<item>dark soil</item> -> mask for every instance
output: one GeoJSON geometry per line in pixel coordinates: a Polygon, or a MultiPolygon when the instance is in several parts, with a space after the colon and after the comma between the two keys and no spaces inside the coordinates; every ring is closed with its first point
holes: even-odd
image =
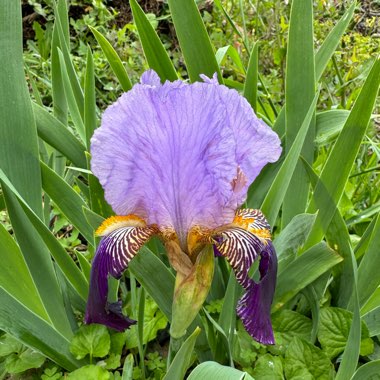
{"type": "MultiPolygon", "coordinates": [[[[24,47],[27,40],[33,40],[35,36],[35,33],[33,29],[33,22],[37,21],[43,26],[46,22],[44,17],[35,12],[32,6],[29,5],[27,0],[23,0],[22,3],[23,31],[23,35],[24,47]]],[[[118,14],[115,19],[114,23],[118,28],[122,28],[125,24],[130,23],[132,19],[132,15],[128,0],[104,0],[107,6],[111,7],[116,10],[118,14]]],[[[159,0],[138,0],[139,4],[146,13],[153,13],[157,15],[162,14],[163,7],[165,6],[163,2],[159,0]]],[[[78,5],[71,5],[69,8],[69,18],[76,20],[82,18],[85,13],[86,15],[86,9],[87,5],[80,6],[78,5]]]]}

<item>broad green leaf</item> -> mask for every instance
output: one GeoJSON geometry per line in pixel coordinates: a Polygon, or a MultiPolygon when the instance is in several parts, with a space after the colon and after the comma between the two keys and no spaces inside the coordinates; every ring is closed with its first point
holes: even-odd
{"type": "Polygon", "coordinates": [[[97,125],[96,110],[95,80],[94,68],[94,64],[93,57],[89,45],[87,49],[86,68],[85,78],[84,93],[84,124],[85,128],[86,142],[87,150],[91,149],[90,148],[90,140],[97,125]]]}
{"type": "Polygon", "coordinates": [[[164,380],[169,380],[173,379],[180,380],[184,379],[187,370],[192,363],[194,347],[198,336],[201,331],[200,328],[197,327],[194,331],[186,340],[181,346],[181,347],[174,358],[163,379],[164,380]]]}
{"type": "Polygon", "coordinates": [[[41,161],[41,168],[43,188],[56,205],[67,218],[80,232],[86,239],[90,245],[94,245],[93,229],[91,227],[88,223],[83,213],[82,209],[87,207],[87,206],[80,196],[59,176],[51,169],[43,163],[41,161]]]}
{"type": "Polygon", "coordinates": [[[66,156],[75,166],[82,168],[86,168],[87,166],[85,152],[85,146],[56,118],[45,109],[34,103],[33,105],[33,109],[36,120],[38,136],[43,139],[43,140],[66,156]]]}
{"type": "MultiPolygon", "coordinates": [[[[315,187],[314,195],[314,199],[320,198],[319,204],[329,202],[321,193],[325,193],[325,187],[330,197],[336,205],[341,198],[353,164],[356,157],[369,122],[374,103],[378,92],[380,81],[380,60],[376,60],[369,74],[349,116],[326,162],[318,182],[315,187]]],[[[323,226],[328,226],[334,215],[334,209],[326,207],[319,206],[320,211],[313,229],[309,237],[307,245],[310,246],[321,240],[323,236],[323,226]]],[[[313,212],[315,209],[315,202],[309,206],[308,212],[313,212]]]]}
{"type": "Polygon", "coordinates": [[[317,80],[319,80],[323,73],[328,63],[337,47],[340,40],[347,28],[353,16],[356,4],[356,1],[353,1],[352,5],[347,10],[339,21],[330,32],[317,52],[315,56],[315,72],[317,80]]]}
{"type": "Polygon", "coordinates": [[[380,245],[380,214],[378,214],[368,247],[365,254],[362,259],[358,268],[358,283],[357,283],[359,295],[359,302],[361,307],[366,303],[380,284],[380,280],[378,270],[380,263],[379,247],[380,245]]]}
{"type": "Polygon", "coordinates": [[[200,74],[204,74],[211,78],[216,73],[218,74],[219,82],[223,82],[221,74],[214,53],[211,43],[195,1],[193,0],[168,0],[169,7],[181,49],[185,60],[188,73],[191,81],[195,82],[200,80],[200,74]]]}
{"type": "MultiPolygon", "coordinates": [[[[334,307],[329,307],[320,309],[320,325],[318,333],[318,339],[324,352],[326,353],[329,358],[334,358],[342,352],[343,352],[347,344],[351,325],[352,324],[353,314],[347,310],[334,307]]],[[[360,351],[362,355],[367,355],[373,352],[373,342],[370,338],[368,329],[363,321],[361,327],[361,344],[360,351]]]]}
{"type": "Polygon", "coordinates": [[[251,105],[255,112],[257,112],[257,99],[258,77],[258,54],[259,56],[258,49],[259,45],[257,41],[251,52],[250,59],[249,58],[248,68],[245,81],[243,95],[248,101],[251,105]]]}
{"type": "Polygon", "coordinates": [[[2,144],[0,151],[0,166],[17,189],[37,215],[42,216],[41,187],[41,177],[38,167],[39,156],[38,151],[38,141],[36,127],[24,73],[22,35],[21,2],[12,0],[5,0],[0,2],[0,59],[2,66],[0,73],[0,113],[1,117],[0,140],[2,144]]]}
{"type": "Polygon", "coordinates": [[[311,124],[311,120],[313,116],[319,93],[318,92],[315,96],[313,101],[298,133],[281,167],[277,173],[275,178],[262,204],[261,209],[265,215],[270,225],[274,225],[282,203],[284,199],[293,174],[295,169],[309,128],[311,124]]]}
{"type": "MultiPolygon", "coordinates": [[[[334,216],[330,224],[322,226],[326,235],[330,245],[337,248],[344,259],[340,267],[340,275],[336,273],[335,279],[338,283],[338,305],[346,306],[351,297],[352,302],[353,318],[348,338],[348,344],[342,356],[342,360],[335,380],[344,380],[351,377],[356,368],[359,355],[361,339],[361,326],[357,285],[357,266],[355,258],[350,242],[348,231],[345,223],[337,207],[336,203],[331,199],[329,193],[321,181],[321,190],[320,197],[315,198],[317,206],[321,208],[325,207],[334,210],[334,216]]],[[[308,163],[304,162],[306,168],[310,178],[314,190],[319,178],[308,163]]]]}
{"type": "Polygon", "coordinates": [[[324,273],[338,263],[343,260],[337,253],[329,248],[325,243],[321,242],[308,250],[291,263],[281,272],[278,275],[276,290],[272,310],[275,311],[279,309],[302,289],[311,283],[324,273]]]}
{"type": "Polygon", "coordinates": [[[130,0],[130,4],[133,15],[134,21],[136,25],[144,52],[146,58],[150,68],[156,71],[163,83],[166,80],[174,81],[178,78],[176,71],[170,59],[166,50],[150,22],[136,0],[130,0]]]}
{"type": "Polygon", "coordinates": [[[333,367],[327,356],[318,348],[310,343],[295,336],[290,344],[285,354],[285,374],[287,379],[295,379],[312,380],[316,379],[321,380],[331,380],[334,372],[333,367]]]}
{"type": "Polygon", "coordinates": [[[37,232],[44,242],[50,253],[60,268],[66,278],[76,290],[83,300],[87,300],[88,289],[88,285],[83,275],[77,266],[65,250],[61,244],[52,233],[42,220],[41,221],[29,206],[28,206],[26,202],[16,190],[5,176],[4,177],[0,170],[0,177],[7,187],[17,198],[25,214],[37,232]]]}
{"type": "Polygon", "coordinates": [[[261,345],[254,340],[247,332],[243,326],[240,320],[237,324],[236,335],[234,340],[233,351],[233,356],[234,362],[239,364],[243,368],[250,367],[253,362],[257,360],[258,355],[258,351],[261,345]]]}
{"type": "Polygon", "coordinates": [[[16,339],[15,339],[12,335],[4,333],[0,338],[0,357],[5,357],[13,353],[21,352],[23,349],[23,344],[16,339]]]}
{"type": "Polygon", "coordinates": [[[124,363],[122,376],[122,380],[132,380],[133,378],[133,371],[134,359],[132,354],[128,354],[126,358],[124,363]]]}
{"type": "MultiPolygon", "coordinates": [[[[328,62],[332,57],[339,42],[352,16],[353,9],[351,7],[342,17],[323,42],[320,48],[315,55],[315,65],[316,81],[319,81],[328,62]]],[[[273,128],[281,137],[285,132],[285,106],[283,106],[274,124],[273,128]]],[[[276,172],[270,170],[266,170],[257,178],[255,182],[260,181],[265,177],[267,184],[270,184],[276,172]]],[[[269,185],[265,187],[261,185],[260,189],[261,193],[265,195],[267,190],[269,189],[269,185]]],[[[262,195],[259,202],[257,202],[255,207],[258,207],[261,203],[264,196],[262,195]]],[[[351,5],[354,9],[355,4],[351,5]]]]}
{"type": "MultiPolygon", "coordinates": [[[[145,310],[143,318],[143,338],[142,343],[146,344],[150,341],[156,338],[158,330],[164,329],[168,322],[165,316],[159,309],[156,303],[149,298],[146,298],[145,303],[145,310]]],[[[126,343],[125,347],[128,349],[134,348],[138,346],[138,326],[135,325],[126,331],[126,343]]],[[[140,319],[137,321],[140,323],[140,319]]]]}
{"type": "Polygon", "coordinates": [[[200,364],[192,371],[187,380],[202,380],[207,379],[230,380],[254,380],[250,375],[246,373],[231,367],[224,366],[218,363],[209,361],[200,364]]]}
{"type": "Polygon", "coordinates": [[[144,246],[129,264],[129,269],[144,288],[158,305],[161,310],[169,320],[171,320],[172,304],[175,278],[172,272],[165,266],[161,260],[157,257],[147,248],[144,246]]]}
{"type": "Polygon", "coordinates": [[[5,367],[8,373],[13,374],[20,373],[28,370],[34,368],[40,368],[46,360],[46,357],[40,353],[29,348],[28,348],[18,353],[14,353],[7,357],[5,361],[5,367]]]}
{"type": "Polygon", "coordinates": [[[105,37],[98,31],[94,27],[88,26],[98,42],[110,65],[114,73],[118,79],[121,85],[122,89],[126,92],[131,89],[132,85],[128,75],[119,56],[105,37]]]}
{"type": "Polygon", "coordinates": [[[365,313],[362,317],[365,322],[366,323],[371,337],[376,335],[380,335],[380,307],[378,306],[365,313]]]}
{"type": "Polygon", "coordinates": [[[85,366],[80,368],[72,372],[67,375],[67,379],[78,380],[88,380],[92,379],[101,380],[111,380],[111,374],[105,369],[97,365],[87,365],[85,366]]]}
{"type": "Polygon", "coordinates": [[[2,186],[6,202],[14,233],[16,237],[22,253],[47,314],[53,326],[67,338],[72,337],[72,330],[64,308],[64,304],[61,290],[59,286],[50,253],[43,240],[25,213],[20,203],[9,187],[2,181],[2,186]]]}
{"type": "Polygon", "coordinates": [[[299,249],[302,247],[306,240],[316,219],[316,214],[299,214],[293,218],[290,222],[273,241],[274,247],[275,247],[281,271],[288,264],[296,258],[299,249]]]}
{"type": "Polygon", "coordinates": [[[111,342],[109,333],[106,326],[98,324],[91,324],[89,325],[82,325],[76,333],[72,339],[70,346],[70,350],[73,355],[78,359],[82,359],[88,355],[89,355],[90,359],[94,357],[103,357],[107,355],[110,350],[110,346],[111,342]]]}
{"type": "Polygon", "coordinates": [[[266,380],[284,380],[284,371],[283,367],[282,358],[278,356],[274,356],[267,353],[267,354],[260,356],[256,362],[255,361],[254,369],[252,374],[255,379],[266,380]]]}
{"type": "Polygon", "coordinates": [[[363,365],[357,370],[351,379],[352,380],[376,380],[380,379],[380,360],[376,360],[371,362],[370,362],[363,365]]]}
{"type": "Polygon", "coordinates": [[[1,262],[8,264],[0,272],[0,286],[6,291],[21,302],[23,305],[37,314],[47,321],[49,321],[48,315],[43,305],[24,258],[18,246],[2,224],[0,224],[0,254],[1,262]]]}
{"type": "Polygon", "coordinates": [[[288,345],[292,339],[296,336],[305,340],[310,341],[312,326],[312,321],[308,318],[303,315],[293,311],[289,310],[282,310],[272,316],[272,325],[275,332],[275,337],[279,336],[284,345],[288,345]]]}
{"type": "Polygon", "coordinates": [[[85,364],[85,362],[80,362],[75,359],[69,351],[69,340],[61,334],[49,323],[34,313],[1,287],[0,288],[1,309],[0,318],[0,323],[2,329],[15,337],[24,344],[41,352],[46,356],[67,370],[73,370],[81,365],[85,364]]]}
{"type": "MultiPolygon", "coordinates": [[[[288,153],[303,123],[315,95],[315,79],[313,29],[313,0],[293,0],[291,10],[286,65],[285,104],[286,134],[285,149],[288,153]]],[[[293,216],[305,211],[308,195],[309,186],[307,175],[301,163],[298,163],[291,180],[284,200],[282,218],[283,227],[289,223],[293,216]]],[[[303,145],[301,153],[308,163],[313,162],[314,156],[315,118],[313,114],[309,121],[310,125],[307,132],[303,145]]]]}
{"type": "Polygon", "coordinates": [[[86,140],[85,131],[85,127],[83,121],[83,117],[81,114],[81,110],[75,98],[74,90],[73,89],[72,84],[69,77],[67,68],[62,51],[58,47],[58,56],[60,64],[62,79],[63,83],[63,87],[66,97],[69,111],[71,115],[72,120],[78,134],[83,142],[87,141],[86,140]]]}
{"type": "Polygon", "coordinates": [[[322,112],[316,114],[316,136],[315,140],[316,144],[320,145],[324,145],[330,143],[338,136],[344,125],[346,121],[350,111],[344,110],[330,110],[322,112]]]}

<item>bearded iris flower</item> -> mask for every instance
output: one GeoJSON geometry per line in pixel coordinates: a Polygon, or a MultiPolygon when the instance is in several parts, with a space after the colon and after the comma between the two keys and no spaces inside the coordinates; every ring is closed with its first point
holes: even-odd
{"type": "Polygon", "coordinates": [[[144,73],[139,84],[123,95],[105,111],[100,128],[96,130],[91,142],[92,170],[105,190],[105,198],[117,215],[104,221],[96,232],[101,238],[92,266],[89,296],[85,318],[85,323],[101,323],[117,330],[124,330],[135,322],[122,314],[121,302],[107,303],[108,276],[119,278],[142,246],[153,236],[158,236],[167,250],[169,261],[177,273],[173,308],[172,335],[181,335],[195,316],[205,299],[211,283],[214,255],[226,257],[245,292],[237,307],[237,313],[249,334],[263,344],[273,344],[274,340],[270,317],[270,310],[275,287],[277,267],[276,255],[271,240],[270,227],[260,210],[239,209],[245,200],[248,187],[267,163],[276,161],[281,154],[280,139],[267,125],[257,118],[247,101],[235,91],[218,84],[216,77],[212,79],[202,76],[203,82],[186,84],[181,81],[161,83],[157,74],[151,70],[144,73]],[[257,282],[250,277],[249,271],[257,259],[260,278],[257,282]]]}

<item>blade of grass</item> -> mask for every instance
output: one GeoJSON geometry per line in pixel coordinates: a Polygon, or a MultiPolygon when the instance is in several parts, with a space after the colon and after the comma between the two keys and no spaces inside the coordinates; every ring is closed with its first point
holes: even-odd
{"type": "Polygon", "coordinates": [[[52,92],[54,116],[65,125],[67,125],[68,111],[67,103],[63,88],[63,83],[58,54],[58,49],[60,45],[58,18],[61,20],[61,25],[64,32],[63,33],[66,37],[67,43],[69,38],[68,31],[68,24],[67,15],[68,13],[66,0],[58,0],[55,10],[55,20],[53,30],[51,49],[51,70],[52,92]]]}
{"type": "Polygon", "coordinates": [[[104,36],[98,31],[94,27],[89,26],[91,31],[98,42],[110,65],[114,73],[118,79],[120,84],[122,88],[125,92],[131,89],[132,85],[130,81],[129,77],[123,64],[120,58],[112,46],[104,36]]]}
{"type": "Polygon", "coordinates": [[[282,271],[278,274],[276,290],[272,308],[272,312],[279,310],[287,302],[292,298],[300,291],[315,280],[321,275],[343,260],[335,251],[334,251],[328,247],[325,243],[321,242],[308,250],[291,263],[282,271]]]}
{"type": "Polygon", "coordinates": [[[168,0],[169,7],[176,32],[185,61],[190,80],[193,82],[200,80],[200,74],[204,74],[211,78],[217,72],[219,82],[224,83],[215,57],[213,48],[196,4],[194,0],[168,0]]]}
{"type": "Polygon", "coordinates": [[[348,338],[347,343],[337,375],[337,379],[342,380],[349,379],[353,374],[357,366],[359,356],[361,340],[361,324],[359,302],[359,295],[357,285],[357,264],[350,242],[349,234],[345,223],[338,209],[336,204],[330,197],[326,188],[323,183],[308,163],[304,160],[304,164],[314,189],[319,182],[320,184],[323,197],[317,198],[314,190],[314,198],[321,212],[323,212],[323,207],[334,209],[334,217],[329,225],[324,225],[324,232],[327,238],[329,245],[335,248],[343,257],[343,261],[340,265],[341,268],[340,273],[336,274],[335,279],[339,284],[338,306],[342,307],[346,307],[351,300],[349,308],[353,313],[353,317],[348,338]]]}
{"type": "Polygon", "coordinates": [[[44,242],[49,251],[65,276],[67,280],[84,300],[87,299],[88,291],[88,285],[82,273],[53,234],[51,233],[49,229],[44,223],[33,211],[2,172],[0,174],[1,181],[6,184],[7,188],[16,196],[25,214],[28,218],[33,226],[44,242]]]}
{"type": "Polygon", "coordinates": [[[19,202],[16,197],[6,184],[2,181],[2,186],[12,227],[23,255],[46,311],[53,326],[63,335],[69,339],[72,335],[72,331],[64,309],[63,299],[58,283],[49,251],[40,236],[36,231],[34,226],[26,216],[19,202]]]}
{"type": "Polygon", "coordinates": [[[41,186],[41,177],[37,166],[39,161],[37,132],[29,95],[25,78],[23,59],[21,8],[20,2],[12,0],[5,0],[0,3],[0,59],[2,66],[0,73],[0,112],[1,118],[0,139],[3,143],[0,152],[0,166],[26,201],[38,215],[42,217],[41,186]]]}
{"type": "MultiPolygon", "coordinates": [[[[285,148],[288,153],[304,120],[309,108],[315,94],[315,79],[313,29],[313,4],[312,0],[293,0],[291,8],[287,54],[286,68],[285,101],[286,137],[285,148]]],[[[284,200],[282,212],[282,225],[285,226],[289,223],[293,216],[305,212],[309,189],[308,178],[303,167],[302,163],[298,163],[292,177],[286,194],[284,200]]],[[[313,115],[310,122],[310,126],[301,152],[302,156],[309,162],[313,162],[314,156],[315,116],[313,115]]]]}
{"type": "Polygon", "coordinates": [[[62,52],[58,47],[58,56],[60,65],[64,91],[66,96],[68,106],[71,116],[73,122],[77,132],[83,142],[86,142],[85,129],[82,116],[81,111],[78,106],[70,79],[68,75],[66,63],[63,56],[62,52]]]}
{"type": "Polygon", "coordinates": [[[376,219],[376,223],[373,230],[368,247],[360,263],[358,270],[358,282],[359,302],[361,307],[367,302],[373,293],[378,287],[380,284],[380,279],[378,275],[378,270],[380,263],[379,247],[380,245],[380,215],[378,214],[376,219]]]}
{"type": "MultiPolygon", "coordinates": [[[[320,48],[315,55],[315,61],[316,81],[319,81],[328,62],[331,58],[352,16],[351,12],[354,10],[350,7],[323,42],[320,48]]],[[[280,165],[276,164],[274,165],[270,165],[261,172],[259,176],[255,181],[254,187],[251,186],[248,201],[249,207],[257,208],[261,204],[277,172],[276,169],[280,165]]],[[[273,129],[282,137],[285,133],[285,106],[283,106],[274,124],[273,129]]],[[[354,4],[352,6],[354,9],[354,4]]]]}
{"type": "MultiPolygon", "coordinates": [[[[72,90],[72,100],[68,98],[68,96],[66,93],[66,99],[75,103],[80,115],[82,120],[84,116],[84,100],[83,91],[80,84],[79,79],[75,71],[73,63],[70,56],[70,39],[68,21],[68,11],[63,3],[59,9],[53,1],[53,6],[55,9],[55,21],[57,24],[57,29],[59,40],[59,47],[58,47],[61,52],[62,58],[64,62],[63,66],[61,61],[60,63],[61,73],[64,66],[65,72],[65,76],[67,76],[70,86],[72,90]]],[[[65,83],[65,79],[63,78],[63,79],[65,83]]]]}
{"type": "Polygon", "coordinates": [[[162,380],[172,380],[170,379],[183,380],[185,377],[186,371],[190,366],[192,362],[193,351],[197,338],[201,331],[200,328],[197,327],[194,331],[186,340],[182,345],[180,349],[174,358],[166,374],[162,380]]]}
{"type": "Polygon", "coordinates": [[[1,301],[0,310],[0,324],[3,330],[9,333],[26,345],[42,353],[50,359],[67,370],[72,371],[79,367],[87,364],[85,360],[77,361],[69,351],[70,340],[59,332],[56,329],[17,300],[0,286],[0,297],[1,301]]]}
{"type": "Polygon", "coordinates": [[[44,108],[34,103],[33,106],[33,110],[36,120],[38,134],[40,138],[59,151],[71,161],[75,165],[81,168],[86,168],[87,164],[86,157],[84,153],[85,147],[61,122],[44,108]]]}
{"type": "Polygon", "coordinates": [[[1,247],[0,254],[1,260],[7,264],[0,273],[0,287],[15,298],[28,309],[38,315],[47,322],[49,322],[49,317],[45,309],[32,278],[24,258],[18,246],[15,241],[7,231],[4,226],[0,223],[0,241],[1,247]]]}
{"type": "Polygon", "coordinates": [[[257,111],[257,99],[258,77],[258,49],[259,45],[257,41],[252,50],[249,61],[248,66],[244,88],[243,95],[248,101],[251,105],[255,112],[257,111]]]}
{"type": "Polygon", "coordinates": [[[96,110],[95,80],[94,65],[92,53],[90,48],[88,45],[87,49],[86,68],[85,78],[84,93],[84,121],[86,140],[86,145],[88,152],[90,148],[90,140],[97,125],[96,110]]]}
{"type": "Polygon", "coordinates": [[[297,164],[298,160],[300,154],[311,123],[311,120],[314,114],[315,108],[319,93],[318,92],[315,96],[313,101],[298,133],[285,159],[272,184],[262,204],[261,209],[266,216],[270,225],[274,225],[282,203],[284,199],[293,174],[297,164]]]}
{"type": "MultiPolygon", "coordinates": [[[[368,76],[349,116],[329,156],[323,169],[319,180],[315,187],[314,198],[324,198],[321,194],[324,191],[321,184],[323,183],[326,188],[329,195],[335,204],[338,203],[342,195],[352,167],[356,157],[369,122],[378,91],[380,82],[380,60],[376,60],[368,76]]],[[[334,210],[330,208],[324,207],[323,211],[319,212],[315,225],[309,237],[307,245],[310,246],[321,240],[323,236],[323,226],[328,226],[334,214],[334,210]]],[[[312,201],[307,211],[312,213],[315,209],[314,201],[312,201]]]]}
{"type": "Polygon", "coordinates": [[[245,74],[246,70],[237,51],[233,46],[229,45],[228,45],[221,48],[219,48],[215,54],[216,59],[219,67],[224,64],[225,61],[227,57],[230,57],[232,61],[235,65],[236,66],[235,70],[240,73],[245,74]]]}
{"type": "Polygon", "coordinates": [[[51,169],[48,166],[41,162],[42,186],[56,205],[67,218],[81,233],[90,245],[94,246],[93,230],[87,221],[82,211],[83,207],[88,207],[82,199],[68,183],[66,182],[51,169]]]}
{"type": "Polygon", "coordinates": [[[146,58],[150,68],[156,71],[163,83],[166,80],[173,81],[179,78],[165,48],[159,38],[152,25],[139,5],[136,0],[130,0],[130,4],[133,16],[144,52],[146,58]]]}

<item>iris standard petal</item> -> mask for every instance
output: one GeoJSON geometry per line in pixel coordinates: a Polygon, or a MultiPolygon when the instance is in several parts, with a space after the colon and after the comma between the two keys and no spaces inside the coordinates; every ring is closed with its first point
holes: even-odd
{"type": "Polygon", "coordinates": [[[218,84],[213,80],[203,83],[186,84],[180,81],[160,84],[156,74],[151,71],[143,75],[142,83],[134,86],[131,91],[122,95],[117,102],[108,108],[103,117],[101,127],[96,130],[91,143],[92,169],[105,190],[105,197],[117,214],[135,214],[147,220],[148,224],[157,224],[164,227],[171,227],[176,231],[182,247],[186,246],[186,236],[192,225],[199,225],[213,228],[232,221],[235,209],[245,200],[247,188],[265,164],[277,160],[281,150],[278,136],[267,126],[256,117],[246,100],[236,92],[218,84]]]}
{"type": "Polygon", "coordinates": [[[276,281],[277,267],[277,258],[270,237],[269,226],[261,212],[257,210],[245,209],[247,210],[238,210],[233,223],[229,226],[221,227],[213,237],[217,251],[228,260],[235,273],[237,280],[245,289],[245,293],[238,303],[237,309],[237,313],[248,333],[256,340],[264,344],[274,344],[274,339],[270,316],[270,311],[274,293],[276,281]],[[259,269],[260,279],[257,283],[248,275],[252,264],[260,258],[259,269]]]}
{"type": "Polygon", "coordinates": [[[92,265],[89,292],[85,317],[85,323],[98,323],[106,325],[114,329],[121,331],[127,328],[135,322],[122,314],[122,306],[121,301],[109,304],[107,300],[108,290],[108,275],[118,279],[126,269],[129,263],[143,245],[149,240],[151,236],[157,233],[157,228],[150,226],[144,226],[138,227],[124,226],[113,230],[103,237],[97,249],[92,265]]]}

